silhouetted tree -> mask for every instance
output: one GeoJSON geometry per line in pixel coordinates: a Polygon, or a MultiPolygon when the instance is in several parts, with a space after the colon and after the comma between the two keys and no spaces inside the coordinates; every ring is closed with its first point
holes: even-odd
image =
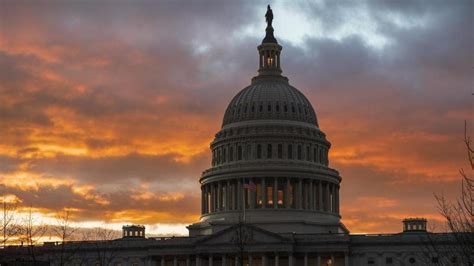
{"type": "MultiPolygon", "coordinates": [[[[450,234],[432,234],[428,233],[424,238],[426,248],[425,252],[430,258],[437,257],[437,261],[430,260],[429,263],[436,265],[444,265],[452,263],[463,265],[474,265],[474,178],[470,176],[462,168],[458,171],[461,177],[461,184],[460,193],[455,200],[451,201],[446,198],[443,194],[436,194],[435,198],[437,202],[438,210],[444,219],[445,223],[445,230],[450,234]]],[[[471,139],[467,132],[467,123],[465,123],[464,136],[464,141],[471,173],[474,169],[474,149],[471,142],[471,139]]]]}
{"type": "Polygon", "coordinates": [[[1,226],[2,244],[4,249],[10,239],[10,238],[18,234],[19,232],[18,218],[16,214],[16,207],[17,207],[15,203],[7,202],[5,198],[3,198],[2,205],[1,226]]]}
{"type": "Polygon", "coordinates": [[[111,264],[118,254],[119,242],[113,241],[121,236],[119,231],[109,229],[105,226],[103,227],[98,227],[93,230],[86,233],[84,237],[86,240],[90,240],[89,244],[94,251],[97,262],[102,266],[107,266],[111,264]]]}
{"type": "Polygon", "coordinates": [[[21,241],[27,245],[28,253],[33,263],[37,262],[35,246],[39,243],[40,239],[46,234],[47,230],[47,226],[40,222],[37,217],[33,214],[33,210],[32,206],[30,206],[26,215],[23,219],[20,227],[21,241]]]}

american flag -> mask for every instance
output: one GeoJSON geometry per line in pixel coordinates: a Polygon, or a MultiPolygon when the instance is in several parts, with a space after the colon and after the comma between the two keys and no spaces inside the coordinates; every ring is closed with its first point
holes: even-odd
{"type": "Polygon", "coordinates": [[[256,186],[254,182],[250,181],[249,183],[244,183],[243,188],[246,189],[252,190],[256,190],[256,186]]]}

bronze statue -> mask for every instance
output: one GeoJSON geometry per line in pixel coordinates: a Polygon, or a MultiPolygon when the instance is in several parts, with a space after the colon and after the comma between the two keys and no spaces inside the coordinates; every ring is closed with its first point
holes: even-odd
{"type": "Polygon", "coordinates": [[[271,7],[270,9],[270,5],[267,6],[267,11],[265,15],[266,20],[267,24],[267,27],[271,28],[272,27],[273,13],[271,7]]]}

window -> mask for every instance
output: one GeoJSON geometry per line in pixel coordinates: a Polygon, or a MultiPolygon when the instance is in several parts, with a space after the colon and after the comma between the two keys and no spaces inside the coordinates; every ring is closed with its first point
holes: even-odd
{"type": "Polygon", "coordinates": [[[293,207],[294,209],[294,195],[295,191],[294,189],[294,185],[292,181],[289,182],[289,187],[288,189],[289,193],[288,198],[288,202],[289,206],[293,207]]]}
{"type": "Polygon", "coordinates": [[[371,257],[369,259],[368,257],[367,264],[370,265],[374,265],[375,263],[375,259],[371,257]]]}
{"type": "Polygon", "coordinates": [[[233,147],[230,147],[229,150],[229,160],[230,162],[234,160],[234,156],[233,147]]]}
{"type": "Polygon", "coordinates": [[[226,148],[223,148],[223,155],[222,162],[226,162],[226,148]]]}
{"type": "Polygon", "coordinates": [[[273,187],[270,183],[270,185],[267,185],[266,191],[267,195],[267,205],[273,205],[273,187]]]}
{"type": "Polygon", "coordinates": [[[282,144],[278,144],[278,158],[281,159],[282,159],[282,154],[283,150],[282,152],[283,147],[282,149],[282,144]]]}
{"type": "Polygon", "coordinates": [[[271,110],[271,104],[270,105],[269,103],[267,108],[269,113],[271,110]]]}
{"type": "Polygon", "coordinates": [[[289,144],[288,147],[288,159],[293,159],[293,155],[292,144],[289,144]]]}
{"type": "Polygon", "coordinates": [[[452,263],[457,263],[457,257],[452,257],[451,260],[452,263]]]}
{"type": "Polygon", "coordinates": [[[309,161],[310,161],[310,148],[308,145],[306,148],[306,160],[309,161]]]}
{"type": "Polygon", "coordinates": [[[313,150],[313,161],[316,162],[317,160],[317,150],[315,147],[313,150]]]}
{"type": "Polygon", "coordinates": [[[255,107],[256,106],[252,105],[251,110],[252,113],[256,112],[255,111],[255,107]]]}
{"type": "Polygon", "coordinates": [[[393,258],[391,257],[386,257],[386,264],[393,264],[393,258]]]}
{"type": "Polygon", "coordinates": [[[242,146],[238,146],[238,149],[237,160],[242,160],[242,146]]]}
{"type": "Polygon", "coordinates": [[[296,107],[292,106],[292,112],[295,113],[295,108],[296,107]]]}
{"type": "Polygon", "coordinates": [[[262,112],[263,112],[263,105],[260,105],[259,107],[259,111],[262,112]]]}
{"type": "Polygon", "coordinates": [[[261,159],[261,157],[262,151],[261,144],[257,144],[257,159],[261,159]]]}
{"type": "Polygon", "coordinates": [[[302,160],[302,149],[301,145],[298,145],[297,152],[297,156],[298,160],[302,160]]]}
{"type": "Polygon", "coordinates": [[[287,112],[288,110],[288,109],[287,105],[284,105],[284,112],[287,112]]]}
{"type": "Polygon", "coordinates": [[[272,157],[272,144],[268,144],[267,147],[267,158],[271,159],[272,157]]]}
{"type": "Polygon", "coordinates": [[[278,207],[283,207],[284,201],[284,185],[283,180],[278,180],[277,197],[277,201],[278,207]]]}
{"type": "Polygon", "coordinates": [[[276,111],[279,112],[280,110],[278,103],[276,106],[276,111]]]}
{"type": "Polygon", "coordinates": [[[437,257],[433,257],[431,261],[433,262],[431,263],[439,263],[439,258],[437,257]]]}
{"type": "Polygon", "coordinates": [[[409,262],[410,264],[414,264],[416,262],[415,258],[411,257],[409,260],[409,262]]]}
{"type": "Polygon", "coordinates": [[[261,183],[262,182],[258,182],[256,185],[256,195],[257,207],[261,207],[263,203],[262,185],[261,183]]]}
{"type": "Polygon", "coordinates": [[[251,145],[247,145],[246,154],[247,155],[246,159],[251,159],[251,145]]]}

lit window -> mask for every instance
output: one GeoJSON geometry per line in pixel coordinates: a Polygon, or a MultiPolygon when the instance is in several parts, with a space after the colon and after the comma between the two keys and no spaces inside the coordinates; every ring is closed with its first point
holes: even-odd
{"type": "Polygon", "coordinates": [[[267,205],[273,205],[273,186],[269,185],[271,186],[267,186],[266,190],[267,194],[267,205]]]}

